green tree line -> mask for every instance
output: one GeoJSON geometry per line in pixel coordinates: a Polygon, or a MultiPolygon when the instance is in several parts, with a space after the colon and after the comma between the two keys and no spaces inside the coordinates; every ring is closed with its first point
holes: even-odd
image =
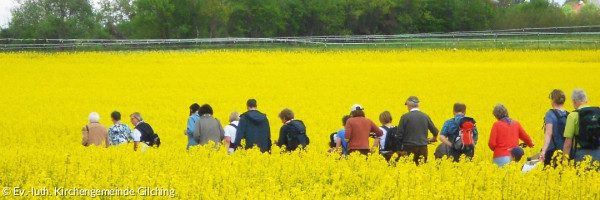
{"type": "Polygon", "coordinates": [[[576,9],[578,2],[569,1],[562,6],[550,3],[546,0],[532,0],[528,2],[521,0],[324,0],[102,0],[96,8],[87,0],[24,0],[12,12],[12,18],[8,27],[0,32],[1,37],[20,38],[128,38],[164,38],[265,37],[294,36],[347,35],[421,33],[428,32],[474,31],[480,30],[585,25],[600,25],[600,9],[590,2],[576,9]]]}

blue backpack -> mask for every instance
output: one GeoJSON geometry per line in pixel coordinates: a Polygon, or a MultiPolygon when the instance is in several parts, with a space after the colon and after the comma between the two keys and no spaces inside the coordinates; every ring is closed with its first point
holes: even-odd
{"type": "Polygon", "coordinates": [[[554,148],[549,150],[556,150],[563,149],[563,145],[565,140],[564,135],[565,125],[566,127],[567,116],[570,114],[567,111],[565,115],[561,115],[556,109],[551,109],[549,110],[553,112],[557,119],[557,123],[553,125],[553,130],[552,134],[551,141],[554,147],[554,148]]]}

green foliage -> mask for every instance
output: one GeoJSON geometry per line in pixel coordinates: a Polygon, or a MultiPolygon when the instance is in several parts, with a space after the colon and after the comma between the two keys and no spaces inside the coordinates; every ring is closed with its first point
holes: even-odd
{"type": "Polygon", "coordinates": [[[228,37],[271,37],[294,36],[389,34],[432,32],[468,31],[536,27],[548,27],[574,25],[600,25],[600,10],[590,2],[577,11],[573,8],[578,2],[568,2],[562,8],[545,0],[532,0],[528,2],[521,0],[336,0],[101,0],[99,9],[93,10],[89,0],[24,0],[19,7],[12,12],[13,16],[8,29],[2,30],[1,37],[27,38],[201,38],[228,37]]]}

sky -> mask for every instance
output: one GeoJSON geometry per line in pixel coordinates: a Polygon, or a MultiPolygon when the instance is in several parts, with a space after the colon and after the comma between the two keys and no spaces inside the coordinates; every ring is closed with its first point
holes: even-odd
{"type": "MultiPolygon", "coordinates": [[[[20,1],[18,0],[0,0],[0,27],[5,28],[7,27],[10,21],[11,15],[10,10],[18,5],[17,1],[20,1]]],[[[558,3],[559,3],[559,6],[563,4],[565,0],[553,0],[558,3]]],[[[91,0],[92,2],[96,2],[99,0],[91,0]]]]}

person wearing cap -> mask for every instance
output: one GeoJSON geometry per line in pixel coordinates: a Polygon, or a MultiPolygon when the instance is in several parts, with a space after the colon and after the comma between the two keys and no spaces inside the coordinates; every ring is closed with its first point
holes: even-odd
{"type": "Polygon", "coordinates": [[[428,150],[427,146],[429,142],[433,142],[437,141],[438,129],[437,129],[429,116],[419,110],[419,99],[415,96],[410,96],[405,103],[409,112],[401,116],[401,118],[398,127],[399,132],[403,134],[403,146],[407,156],[413,155],[413,161],[418,165],[421,159],[424,159],[420,162],[427,162],[428,150]],[[427,137],[428,135],[428,130],[433,134],[433,138],[429,140],[427,137]]]}
{"type": "Polygon", "coordinates": [[[82,141],[82,145],[84,146],[88,146],[91,144],[93,144],[97,146],[102,144],[104,142],[106,147],[109,147],[109,139],[107,130],[105,126],[99,123],[99,118],[100,120],[99,114],[95,112],[93,112],[89,114],[88,119],[89,123],[85,126],[82,129],[82,134],[83,136],[82,141]]]}
{"type": "Polygon", "coordinates": [[[351,118],[347,120],[345,127],[345,131],[344,138],[347,142],[347,153],[350,154],[354,152],[358,152],[366,156],[372,151],[369,147],[369,136],[372,131],[377,138],[381,137],[383,133],[381,129],[374,123],[371,120],[366,118],[364,112],[364,108],[358,104],[356,104],[351,107],[351,118]]]}
{"type": "Polygon", "coordinates": [[[111,114],[111,118],[113,122],[113,125],[108,129],[108,133],[110,141],[110,144],[113,145],[118,146],[119,144],[129,142],[132,138],[132,132],[130,128],[125,124],[121,123],[121,116],[120,112],[114,110],[111,114]]]}
{"type": "Polygon", "coordinates": [[[261,152],[265,153],[270,151],[271,147],[271,135],[269,122],[266,116],[266,114],[262,113],[257,110],[257,101],[254,99],[249,99],[246,104],[247,104],[247,109],[248,111],[241,115],[235,140],[234,146],[240,146],[242,139],[245,139],[246,141],[245,149],[249,149],[255,146],[259,147],[261,152]]]}
{"type": "Polygon", "coordinates": [[[511,161],[515,162],[519,162],[524,154],[524,150],[520,147],[519,146],[512,148],[510,152],[511,152],[511,161]]]}
{"type": "Polygon", "coordinates": [[[523,141],[530,147],[534,146],[533,142],[518,122],[510,118],[509,117],[508,112],[506,108],[503,104],[498,104],[494,107],[493,114],[497,120],[492,127],[488,145],[491,150],[494,151],[493,158],[493,162],[500,167],[501,167],[511,162],[511,150],[514,148],[519,146],[519,139],[523,141]]]}

